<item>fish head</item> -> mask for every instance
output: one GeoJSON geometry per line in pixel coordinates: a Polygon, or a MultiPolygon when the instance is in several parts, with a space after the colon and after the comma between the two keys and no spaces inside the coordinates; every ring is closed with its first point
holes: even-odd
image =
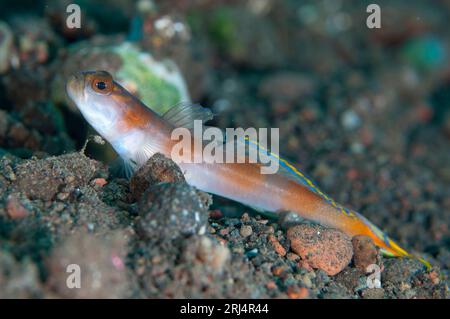
{"type": "Polygon", "coordinates": [[[78,108],[87,121],[104,137],[108,139],[109,135],[113,134],[119,120],[124,107],[114,96],[117,89],[122,89],[113,79],[110,73],[103,71],[83,71],[75,74],[70,77],[66,84],[66,91],[71,100],[75,103],[78,108]]]}

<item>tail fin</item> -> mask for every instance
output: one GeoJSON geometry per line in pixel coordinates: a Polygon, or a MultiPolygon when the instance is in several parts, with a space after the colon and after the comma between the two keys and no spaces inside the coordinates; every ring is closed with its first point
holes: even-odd
{"type": "Polygon", "coordinates": [[[426,266],[427,269],[431,269],[432,267],[430,263],[422,257],[416,256],[408,252],[399,246],[397,243],[387,236],[387,234],[382,231],[372,223],[363,216],[357,213],[354,213],[368,226],[372,233],[380,243],[378,245],[382,253],[387,256],[403,257],[415,259],[419,261],[426,266]]]}
{"type": "Polygon", "coordinates": [[[422,257],[411,254],[406,251],[402,248],[390,238],[387,238],[388,243],[389,243],[388,247],[382,247],[381,250],[382,253],[387,256],[396,256],[410,258],[418,260],[420,262],[425,265],[427,269],[431,269],[432,267],[430,263],[422,257]]]}

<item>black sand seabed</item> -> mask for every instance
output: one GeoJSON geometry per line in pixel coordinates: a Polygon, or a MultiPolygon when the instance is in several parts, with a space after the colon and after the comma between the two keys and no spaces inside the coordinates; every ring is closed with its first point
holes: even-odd
{"type": "Polygon", "coordinates": [[[280,152],[306,172],[335,200],[362,213],[410,251],[423,254],[434,266],[431,271],[415,260],[380,257],[382,289],[368,289],[366,276],[352,263],[335,276],[307,267],[293,251],[286,235],[290,216],[278,220],[270,219],[235,203],[199,192],[186,185],[173,167],[160,159],[153,159],[149,175],[156,171],[153,181],[133,180],[138,184],[131,187],[128,181],[111,176],[106,165],[99,161],[78,152],[85,139],[87,129],[83,119],[63,103],[52,103],[51,85],[67,64],[66,45],[81,40],[96,43],[95,36],[108,34],[102,41],[118,43],[135,9],[118,0],[110,9],[116,11],[118,22],[113,28],[106,18],[88,11],[93,27],[78,34],[67,33],[58,23],[58,8],[49,8],[46,14],[38,10],[26,19],[19,13],[7,17],[4,9],[0,18],[11,25],[16,40],[23,37],[33,45],[19,48],[20,67],[10,67],[0,78],[0,276],[0,298],[98,297],[103,298],[141,297],[240,298],[285,297],[290,298],[448,298],[450,191],[450,170],[448,157],[450,132],[450,70],[448,62],[449,32],[447,26],[450,5],[444,1],[431,5],[419,2],[395,1],[386,8],[383,28],[377,32],[360,26],[366,15],[364,6],[358,1],[346,1],[337,8],[328,8],[313,1],[300,5],[291,0],[272,7],[267,13],[254,15],[245,4],[200,4],[193,1],[187,7],[173,0],[161,5],[150,21],[163,14],[176,14],[193,26],[190,41],[168,41],[155,45],[153,33],[139,43],[142,49],[177,60],[187,81],[193,99],[213,108],[219,115],[212,124],[221,127],[280,127],[280,152]],[[352,24],[343,31],[330,31],[326,17],[331,9],[351,19],[352,24]],[[81,289],[68,289],[66,266],[75,263],[83,270],[81,289]],[[297,20],[313,10],[320,18],[310,24],[297,20]],[[227,20],[246,29],[230,36],[227,20]],[[157,184],[158,178],[167,182],[168,174],[170,183],[157,184]]]}

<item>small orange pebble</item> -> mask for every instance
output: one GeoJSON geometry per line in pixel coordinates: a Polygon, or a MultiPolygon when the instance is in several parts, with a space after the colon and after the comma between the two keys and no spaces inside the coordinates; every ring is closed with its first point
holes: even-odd
{"type": "Polygon", "coordinates": [[[229,228],[224,228],[220,230],[219,233],[221,235],[225,235],[229,234],[230,230],[229,228]]]}
{"type": "Polygon", "coordinates": [[[93,180],[94,183],[99,186],[102,187],[107,184],[107,181],[103,178],[97,178],[93,180]]]}
{"type": "Polygon", "coordinates": [[[271,235],[268,236],[269,241],[270,241],[273,246],[275,251],[281,256],[283,257],[286,255],[286,251],[285,249],[276,238],[275,236],[271,234],[271,235]]]}
{"type": "Polygon", "coordinates": [[[430,107],[426,105],[422,105],[418,107],[416,107],[416,112],[417,112],[416,116],[421,122],[426,123],[430,121],[432,119],[433,115],[433,109],[430,107]]]}
{"type": "Polygon", "coordinates": [[[285,267],[281,266],[277,266],[272,269],[272,272],[274,276],[279,276],[285,271],[285,267]]]}
{"type": "Polygon", "coordinates": [[[434,270],[430,272],[429,275],[428,275],[432,283],[435,285],[439,284],[440,280],[439,275],[437,271],[434,270]]]}
{"type": "Polygon", "coordinates": [[[287,290],[287,294],[289,298],[294,299],[304,299],[308,297],[309,295],[308,289],[303,287],[291,286],[289,286],[287,290]]]}
{"type": "Polygon", "coordinates": [[[307,261],[310,266],[324,271],[331,276],[335,275],[343,270],[350,262],[353,256],[353,247],[350,238],[345,234],[337,230],[317,225],[300,224],[289,228],[287,232],[287,237],[290,241],[292,251],[298,254],[302,259],[307,261]]]}
{"type": "Polygon", "coordinates": [[[6,207],[7,215],[12,219],[20,219],[26,217],[29,213],[25,207],[23,206],[18,197],[16,194],[12,194],[7,197],[6,207]]]}
{"type": "Polygon", "coordinates": [[[349,180],[353,180],[357,179],[359,174],[357,170],[353,168],[347,171],[346,175],[349,180]]]}
{"type": "Polygon", "coordinates": [[[267,282],[266,284],[266,288],[270,289],[274,289],[276,288],[276,284],[275,282],[271,280],[272,281],[267,282]]]}

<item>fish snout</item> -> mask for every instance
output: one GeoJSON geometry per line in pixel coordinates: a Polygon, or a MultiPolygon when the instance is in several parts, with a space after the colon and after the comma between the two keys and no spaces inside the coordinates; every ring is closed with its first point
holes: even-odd
{"type": "Polygon", "coordinates": [[[74,101],[76,97],[82,94],[84,87],[84,77],[82,73],[81,72],[77,72],[69,77],[66,83],[66,91],[69,96],[74,101]]]}

